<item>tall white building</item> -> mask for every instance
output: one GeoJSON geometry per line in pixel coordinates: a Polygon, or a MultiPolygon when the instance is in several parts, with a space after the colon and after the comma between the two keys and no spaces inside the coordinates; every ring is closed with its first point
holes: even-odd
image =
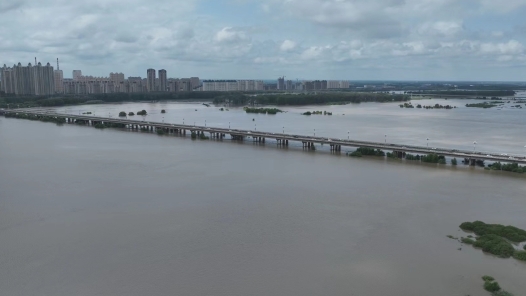
{"type": "Polygon", "coordinates": [[[40,62],[34,66],[29,63],[28,66],[23,66],[19,63],[11,68],[5,67],[1,69],[2,85],[2,89],[4,92],[18,95],[53,95],[55,92],[54,71],[52,66],[48,63],[44,67],[40,62]]]}
{"type": "Polygon", "coordinates": [[[73,70],[72,73],[72,77],[74,81],[77,81],[78,79],[78,77],[82,76],[82,71],[80,70],[73,70]]]}

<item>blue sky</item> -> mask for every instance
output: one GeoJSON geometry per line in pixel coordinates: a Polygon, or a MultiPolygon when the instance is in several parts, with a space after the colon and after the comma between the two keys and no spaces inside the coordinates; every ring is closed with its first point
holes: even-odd
{"type": "Polygon", "coordinates": [[[59,58],[66,77],[70,77],[72,69],[81,69],[85,75],[106,76],[111,72],[123,72],[127,76],[145,76],[146,68],[167,69],[169,77],[191,77],[233,79],[273,79],[283,75],[293,79],[408,80],[462,80],[523,81],[526,73],[526,0],[495,1],[491,0],[231,0],[220,1],[200,0],[99,0],[81,1],[59,0],[1,0],[0,5],[0,54],[2,64],[27,63],[33,61],[35,56],[42,62],[53,62],[59,58]]]}

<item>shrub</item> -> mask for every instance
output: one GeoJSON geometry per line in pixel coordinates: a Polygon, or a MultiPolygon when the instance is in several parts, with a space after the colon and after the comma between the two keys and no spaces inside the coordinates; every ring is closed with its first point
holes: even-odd
{"type": "Polygon", "coordinates": [[[362,157],[362,155],[359,151],[355,151],[351,153],[350,156],[353,157],[362,157]]]}
{"type": "Polygon", "coordinates": [[[485,281],[484,285],[484,289],[490,292],[495,292],[500,290],[501,289],[498,283],[499,282],[493,281],[485,281]]]}
{"type": "Polygon", "coordinates": [[[455,166],[457,165],[457,160],[458,159],[454,158],[451,160],[451,164],[455,166]]]}
{"type": "Polygon", "coordinates": [[[125,117],[126,116],[126,112],[122,111],[120,112],[119,113],[119,117],[125,117]]]}
{"type": "Polygon", "coordinates": [[[167,112],[163,109],[162,111],[161,109],[161,113],[165,113],[167,112]]]}
{"type": "Polygon", "coordinates": [[[513,255],[515,250],[511,244],[500,236],[493,234],[487,234],[489,235],[484,235],[478,238],[473,245],[476,247],[480,248],[484,251],[498,256],[502,258],[508,258],[513,255]]]}
{"type": "Polygon", "coordinates": [[[134,112],[130,112],[129,111],[128,116],[134,116],[135,115],[134,112]]]}
{"type": "Polygon", "coordinates": [[[164,135],[165,133],[163,129],[156,129],[156,133],[159,135],[164,135]]]}
{"type": "Polygon", "coordinates": [[[469,238],[461,238],[461,242],[467,244],[472,245],[476,242],[473,239],[469,238]]]}
{"type": "Polygon", "coordinates": [[[139,115],[143,115],[143,116],[147,115],[147,112],[144,110],[140,110],[142,111],[139,111],[135,114],[139,115]]]}
{"type": "Polygon", "coordinates": [[[519,243],[526,241],[526,231],[522,229],[512,226],[506,226],[498,224],[487,224],[481,221],[476,221],[472,222],[465,222],[460,225],[460,228],[464,230],[471,231],[480,236],[487,234],[494,234],[505,238],[511,241],[519,243]]]}
{"type": "Polygon", "coordinates": [[[494,278],[490,276],[485,275],[481,278],[485,281],[494,281],[494,278]]]}
{"type": "Polygon", "coordinates": [[[525,261],[526,261],[526,251],[515,251],[513,255],[514,258],[518,260],[525,261]]]}

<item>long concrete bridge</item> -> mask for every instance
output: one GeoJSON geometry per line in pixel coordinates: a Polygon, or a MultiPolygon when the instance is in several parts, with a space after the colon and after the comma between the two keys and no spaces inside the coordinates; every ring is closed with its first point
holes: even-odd
{"type": "Polygon", "coordinates": [[[309,149],[313,148],[315,144],[321,144],[329,146],[331,151],[340,152],[342,147],[362,147],[392,151],[398,158],[404,158],[407,152],[422,155],[432,154],[463,159],[473,166],[479,160],[484,160],[496,162],[502,162],[526,164],[526,156],[522,155],[513,155],[505,153],[495,154],[497,153],[477,152],[464,150],[437,148],[386,143],[324,137],[319,137],[268,132],[201,126],[145,121],[132,120],[122,117],[113,118],[90,116],[92,115],[78,115],[57,113],[48,111],[25,109],[14,109],[12,110],[0,110],[0,115],[5,114],[24,114],[37,117],[44,117],[63,118],[69,123],[73,123],[78,122],[89,125],[104,124],[120,124],[129,129],[138,130],[146,130],[155,131],[160,129],[167,133],[173,133],[185,135],[187,133],[194,133],[198,136],[208,134],[213,138],[223,138],[229,135],[232,140],[242,140],[249,138],[256,142],[264,142],[268,139],[272,139],[276,141],[277,145],[288,146],[289,142],[295,142],[302,143],[304,148],[309,149]]]}

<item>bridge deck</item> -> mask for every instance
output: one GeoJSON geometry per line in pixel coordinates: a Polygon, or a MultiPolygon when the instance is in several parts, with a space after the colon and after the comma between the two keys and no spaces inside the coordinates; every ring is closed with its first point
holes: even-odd
{"type": "Polygon", "coordinates": [[[476,152],[464,150],[437,148],[430,149],[426,147],[418,146],[394,144],[355,140],[349,140],[324,137],[318,137],[280,133],[275,133],[260,131],[255,131],[223,128],[188,125],[146,121],[130,120],[126,118],[114,118],[79,115],[65,114],[46,111],[21,109],[16,110],[4,110],[5,113],[19,113],[31,115],[40,115],[79,120],[83,120],[98,121],[106,123],[118,123],[128,125],[148,126],[158,128],[175,129],[213,133],[228,134],[232,136],[269,138],[279,140],[285,140],[309,143],[315,143],[327,145],[336,145],[348,147],[364,147],[392,151],[420,154],[434,154],[452,157],[471,159],[517,163],[526,164],[526,157],[523,155],[514,155],[503,153],[499,154],[483,152],[476,152]]]}

